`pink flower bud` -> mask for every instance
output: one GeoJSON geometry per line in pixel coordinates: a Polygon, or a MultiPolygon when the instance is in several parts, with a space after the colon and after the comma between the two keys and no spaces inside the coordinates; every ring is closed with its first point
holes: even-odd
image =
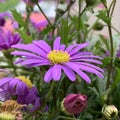
{"type": "Polygon", "coordinates": [[[87,96],[85,95],[83,95],[79,93],[80,94],[70,94],[66,96],[62,103],[64,105],[60,105],[62,106],[62,110],[67,113],[73,115],[78,114],[83,111],[84,111],[85,107],[86,109],[87,103],[87,96]]]}

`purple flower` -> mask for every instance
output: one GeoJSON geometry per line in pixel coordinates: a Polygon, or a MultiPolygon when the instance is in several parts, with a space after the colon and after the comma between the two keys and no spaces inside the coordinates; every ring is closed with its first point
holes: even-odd
{"type": "Polygon", "coordinates": [[[68,113],[66,114],[74,115],[78,114],[83,111],[84,111],[87,105],[87,96],[85,95],[83,95],[79,93],[80,94],[70,94],[66,96],[62,102],[61,107],[63,112],[68,113]]]}
{"type": "Polygon", "coordinates": [[[26,105],[32,104],[33,106],[30,110],[31,112],[39,108],[40,106],[40,97],[38,96],[38,92],[36,88],[32,85],[31,81],[23,76],[20,76],[15,78],[11,77],[7,77],[0,80],[0,89],[1,87],[0,94],[0,99],[3,100],[8,100],[13,98],[17,98],[16,99],[19,104],[28,104],[26,105]]]}
{"type": "Polygon", "coordinates": [[[20,42],[21,40],[20,35],[16,33],[14,33],[14,34],[9,31],[5,32],[1,31],[0,36],[0,50],[9,50],[7,49],[11,48],[11,46],[16,44],[20,42]]]}
{"type": "Polygon", "coordinates": [[[104,71],[100,68],[92,64],[92,63],[97,64],[102,64],[101,62],[96,59],[102,59],[102,58],[98,56],[94,56],[91,52],[83,52],[81,49],[87,46],[88,44],[87,42],[82,44],[74,44],[67,47],[63,44],[60,44],[60,37],[57,37],[54,42],[53,45],[53,49],[44,41],[43,40],[35,41],[34,39],[33,43],[25,45],[26,44],[20,44],[14,45],[11,47],[21,49],[18,51],[12,52],[13,55],[21,56],[22,57],[15,62],[16,64],[21,62],[21,65],[24,65],[28,67],[43,66],[47,65],[50,66],[44,77],[44,81],[46,82],[50,82],[52,79],[56,81],[60,80],[62,71],[63,70],[64,72],[71,81],[75,81],[76,79],[76,74],[77,74],[88,83],[92,82],[86,73],[87,72],[96,74],[98,77],[103,78],[102,72],[104,71]]]}

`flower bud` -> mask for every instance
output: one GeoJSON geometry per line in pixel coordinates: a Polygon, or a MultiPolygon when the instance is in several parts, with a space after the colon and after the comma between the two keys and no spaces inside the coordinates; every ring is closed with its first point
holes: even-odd
{"type": "Polygon", "coordinates": [[[103,24],[99,22],[98,22],[94,25],[93,29],[96,30],[98,30],[99,31],[103,29],[103,24]]]}
{"type": "Polygon", "coordinates": [[[86,108],[87,104],[87,96],[85,95],[83,95],[79,93],[80,94],[70,94],[66,96],[63,100],[61,104],[62,111],[67,114],[71,115],[75,115],[80,113],[81,112],[86,108]]]}
{"type": "Polygon", "coordinates": [[[96,4],[97,1],[95,0],[85,0],[86,2],[87,7],[88,6],[92,6],[96,4]]]}
{"type": "Polygon", "coordinates": [[[118,109],[113,105],[107,105],[109,106],[104,106],[102,109],[102,113],[105,117],[106,118],[109,120],[117,116],[118,114],[118,109]]]}

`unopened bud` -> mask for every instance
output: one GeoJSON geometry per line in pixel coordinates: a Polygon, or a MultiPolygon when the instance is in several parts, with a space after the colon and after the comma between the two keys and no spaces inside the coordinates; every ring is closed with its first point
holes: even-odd
{"type": "Polygon", "coordinates": [[[63,100],[61,104],[61,108],[63,112],[70,115],[74,115],[78,114],[83,111],[84,111],[85,107],[86,109],[87,103],[87,96],[86,95],[78,94],[70,94],[66,96],[63,100]]]}
{"type": "Polygon", "coordinates": [[[109,106],[104,106],[102,109],[102,113],[105,117],[105,118],[109,120],[115,118],[118,114],[118,109],[113,105],[107,105],[109,106]]]}
{"type": "Polygon", "coordinates": [[[88,6],[92,6],[96,4],[97,1],[95,0],[85,0],[86,2],[87,7],[88,6]]]}

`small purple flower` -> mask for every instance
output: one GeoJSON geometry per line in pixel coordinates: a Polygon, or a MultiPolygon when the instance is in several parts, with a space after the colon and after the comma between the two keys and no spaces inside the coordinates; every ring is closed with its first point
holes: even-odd
{"type": "Polygon", "coordinates": [[[83,95],[79,93],[80,94],[70,94],[66,96],[62,102],[61,107],[63,112],[68,113],[66,114],[74,115],[78,114],[83,111],[84,111],[87,105],[87,96],[85,95],[83,95]]]}
{"type": "Polygon", "coordinates": [[[38,92],[36,88],[32,85],[31,81],[23,76],[20,76],[15,78],[11,77],[7,77],[0,80],[0,88],[1,88],[0,92],[1,100],[8,100],[13,98],[17,98],[16,99],[19,104],[28,104],[26,105],[32,104],[33,106],[30,110],[31,112],[37,109],[41,106],[40,101],[40,97],[38,96],[38,92]]]}
{"type": "Polygon", "coordinates": [[[103,69],[100,68],[92,64],[92,63],[97,64],[102,64],[101,62],[96,59],[102,59],[102,58],[98,56],[94,56],[91,52],[83,52],[81,49],[87,46],[88,44],[87,42],[82,44],[74,44],[67,47],[63,44],[60,44],[60,37],[57,37],[54,42],[53,45],[53,50],[45,41],[41,40],[37,41],[35,40],[30,44],[24,45],[26,44],[20,44],[14,45],[11,47],[21,49],[18,51],[12,52],[13,55],[21,56],[23,58],[18,59],[15,63],[22,63],[20,64],[28,67],[43,66],[47,65],[50,66],[44,77],[44,81],[46,82],[50,82],[52,79],[56,81],[60,80],[62,71],[64,71],[64,72],[71,81],[75,81],[76,79],[76,74],[77,74],[88,83],[92,82],[86,73],[87,72],[96,74],[98,77],[103,78],[103,74],[102,76],[103,69]]]}
{"type": "Polygon", "coordinates": [[[21,39],[19,34],[17,33],[12,33],[9,31],[3,32],[5,31],[1,31],[0,36],[0,50],[9,50],[7,49],[11,48],[11,46],[16,44],[22,41],[21,40],[21,39]]]}

